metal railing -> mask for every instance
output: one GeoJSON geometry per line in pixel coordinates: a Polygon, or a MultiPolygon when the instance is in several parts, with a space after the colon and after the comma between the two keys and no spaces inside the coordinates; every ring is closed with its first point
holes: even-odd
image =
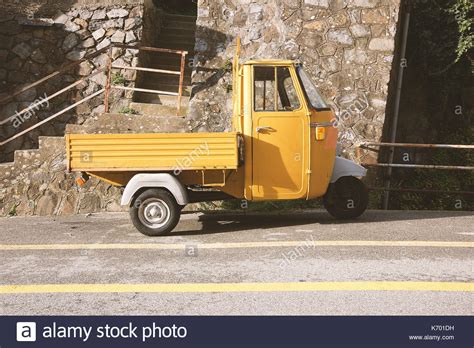
{"type": "MultiPolygon", "coordinates": [[[[379,147],[402,148],[413,148],[436,149],[461,149],[474,150],[474,145],[441,144],[425,144],[403,143],[383,143],[367,142],[359,145],[359,148],[366,149],[366,150],[378,152],[379,151],[372,148],[374,146],[379,147]]],[[[474,166],[463,166],[441,165],[433,165],[409,164],[387,163],[363,163],[362,166],[373,167],[398,168],[417,169],[429,169],[452,170],[474,170],[474,166]]]]}
{"type": "Polygon", "coordinates": [[[99,74],[106,73],[107,77],[106,86],[98,91],[84,98],[54,114],[0,142],[0,146],[3,146],[60,116],[86,102],[104,93],[105,95],[104,100],[105,112],[109,112],[110,96],[111,89],[115,89],[161,95],[177,96],[177,115],[180,116],[183,92],[184,74],[187,51],[148,47],[117,44],[112,44],[72,63],[67,64],[50,74],[33,83],[21,88],[7,96],[0,99],[0,105],[6,104],[18,96],[25,92],[43,84],[55,77],[59,76],[67,72],[83,63],[91,60],[107,52],[108,58],[107,67],[101,67],[96,71],[89,75],[80,79],[39,101],[32,104],[19,112],[0,121],[0,126],[13,122],[19,117],[28,112],[33,110],[43,103],[48,102],[59,96],[88,81],[93,77],[99,74]],[[112,58],[112,48],[118,48],[142,51],[167,53],[180,55],[181,59],[180,67],[180,71],[176,71],[138,67],[128,66],[114,66],[112,58]],[[112,85],[112,69],[130,70],[172,75],[179,76],[178,92],[173,92],[112,85]]]}
{"type": "Polygon", "coordinates": [[[395,147],[404,148],[426,148],[449,149],[474,149],[474,145],[469,145],[447,144],[427,144],[405,143],[383,143],[368,142],[358,145],[362,148],[373,150],[370,146],[385,147],[390,147],[397,148],[395,147]]]}
{"type": "Polygon", "coordinates": [[[176,50],[150,47],[139,47],[120,44],[116,44],[115,47],[126,49],[137,49],[141,51],[160,53],[164,53],[177,54],[181,56],[180,71],[146,68],[142,67],[124,66],[120,66],[112,65],[112,60],[109,61],[107,77],[107,82],[105,94],[105,113],[109,112],[109,99],[111,90],[113,89],[161,95],[176,96],[178,97],[177,106],[177,115],[179,116],[181,109],[183,90],[185,67],[187,51],[176,50]],[[175,75],[179,76],[178,91],[176,92],[163,91],[159,90],[138,88],[134,87],[129,87],[114,85],[111,83],[112,77],[112,71],[117,69],[149,72],[158,74],[175,75]]]}
{"type": "MultiPolygon", "coordinates": [[[[369,151],[378,152],[380,151],[372,147],[389,147],[393,153],[395,148],[409,148],[432,149],[441,149],[474,150],[474,145],[448,144],[426,144],[404,143],[385,143],[367,142],[359,145],[357,149],[357,157],[361,159],[360,149],[364,149],[369,151]]],[[[363,166],[368,167],[393,168],[414,169],[454,170],[459,171],[474,171],[474,166],[441,165],[427,164],[406,164],[394,163],[389,160],[389,163],[362,163],[363,166]]],[[[387,176],[384,187],[382,188],[374,187],[369,189],[376,191],[381,191],[385,193],[384,200],[387,204],[384,204],[384,209],[388,209],[388,202],[389,197],[391,192],[433,193],[446,194],[470,195],[474,195],[474,192],[468,191],[458,191],[426,189],[398,188],[391,188],[391,177],[387,176]]]]}

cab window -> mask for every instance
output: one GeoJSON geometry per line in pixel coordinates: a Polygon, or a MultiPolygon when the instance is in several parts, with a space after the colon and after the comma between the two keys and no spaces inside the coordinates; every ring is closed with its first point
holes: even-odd
{"type": "Polygon", "coordinates": [[[254,67],[254,111],[291,111],[299,109],[301,105],[295,86],[288,67],[254,67]]]}
{"type": "Polygon", "coordinates": [[[301,82],[305,95],[308,100],[310,105],[317,110],[330,110],[326,102],[319,92],[318,89],[313,82],[308,74],[304,71],[302,65],[298,65],[296,70],[299,78],[301,82]]]}

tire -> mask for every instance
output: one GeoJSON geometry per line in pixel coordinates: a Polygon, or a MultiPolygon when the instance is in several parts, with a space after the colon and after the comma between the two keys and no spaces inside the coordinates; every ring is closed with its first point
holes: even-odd
{"type": "Polygon", "coordinates": [[[168,235],[175,228],[179,221],[181,212],[180,208],[172,194],[165,190],[161,189],[148,189],[139,195],[133,202],[130,208],[130,214],[132,222],[136,229],[146,236],[151,236],[151,237],[168,235]]]}
{"type": "Polygon", "coordinates": [[[340,178],[336,183],[330,185],[326,194],[323,199],[324,205],[329,214],[338,219],[344,220],[355,219],[361,216],[367,208],[369,200],[368,190],[363,182],[357,178],[348,176],[340,178]]]}

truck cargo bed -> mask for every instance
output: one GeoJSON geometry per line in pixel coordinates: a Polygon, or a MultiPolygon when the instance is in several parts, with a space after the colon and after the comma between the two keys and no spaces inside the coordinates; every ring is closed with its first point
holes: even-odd
{"type": "Polygon", "coordinates": [[[231,132],[227,133],[188,133],[166,134],[159,133],[151,134],[66,134],[66,142],[68,167],[70,171],[92,172],[111,171],[174,171],[214,169],[236,169],[238,165],[238,133],[231,132]]]}

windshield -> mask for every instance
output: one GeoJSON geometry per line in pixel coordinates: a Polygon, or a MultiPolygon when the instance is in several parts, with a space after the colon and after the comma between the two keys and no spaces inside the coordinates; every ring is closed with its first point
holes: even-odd
{"type": "Polygon", "coordinates": [[[306,96],[308,100],[312,107],[316,109],[329,109],[329,107],[321,95],[308,74],[304,71],[302,66],[300,64],[297,68],[298,75],[305,91],[306,96]]]}

